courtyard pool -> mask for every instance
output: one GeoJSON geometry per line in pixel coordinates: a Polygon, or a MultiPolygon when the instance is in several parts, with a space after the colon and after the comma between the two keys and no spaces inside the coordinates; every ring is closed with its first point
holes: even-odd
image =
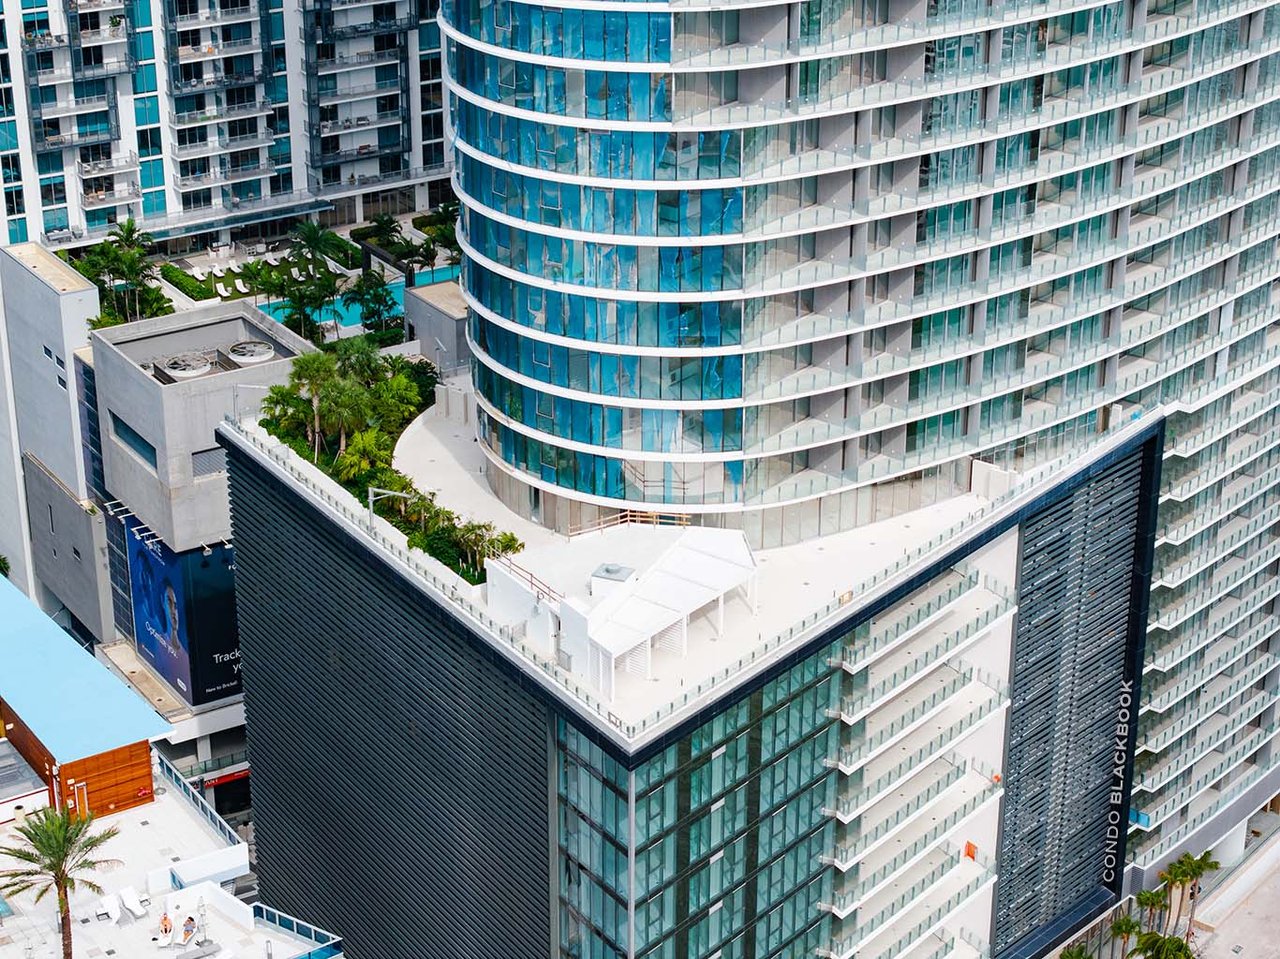
{"type": "MultiPolygon", "coordinates": [[[[324,311],[323,315],[316,318],[317,322],[324,323],[336,319],[341,327],[352,327],[360,324],[362,317],[361,312],[357,306],[347,307],[339,299],[324,311]]],[[[418,280],[415,285],[426,285],[453,279],[459,275],[460,269],[456,266],[436,267],[433,271],[420,271],[417,275],[418,280]]],[[[403,279],[395,279],[387,283],[396,305],[396,317],[403,314],[405,284],[403,279]]],[[[261,309],[278,321],[282,320],[284,313],[284,303],[280,301],[272,301],[261,305],[261,309]]]]}

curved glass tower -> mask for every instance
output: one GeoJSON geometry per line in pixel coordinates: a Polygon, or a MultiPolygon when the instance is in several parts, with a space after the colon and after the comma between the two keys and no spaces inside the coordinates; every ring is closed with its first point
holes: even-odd
{"type": "Polygon", "coordinates": [[[1280,227],[1280,6],[1272,0],[743,0],[540,4],[447,0],[442,9],[478,418],[495,491],[516,510],[566,530],[623,509],[691,514],[697,522],[740,526],[765,547],[846,528],[970,489],[975,461],[1021,470],[1146,410],[1163,409],[1167,422],[1130,849],[1148,867],[1185,848],[1280,765],[1273,601],[1280,596],[1280,307],[1276,242],[1280,227]]]}

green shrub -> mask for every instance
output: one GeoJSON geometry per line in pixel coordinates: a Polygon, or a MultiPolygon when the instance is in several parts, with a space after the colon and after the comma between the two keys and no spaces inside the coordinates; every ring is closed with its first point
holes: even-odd
{"type": "Polygon", "coordinates": [[[160,265],[160,275],[169,283],[192,300],[198,301],[218,297],[209,278],[198,280],[175,265],[168,263],[160,265]]]}
{"type": "Polygon", "coordinates": [[[360,268],[363,256],[361,249],[351,242],[339,237],[339,242],[334,244],[333,259],[346,269],[353,270],[360,268]]]}

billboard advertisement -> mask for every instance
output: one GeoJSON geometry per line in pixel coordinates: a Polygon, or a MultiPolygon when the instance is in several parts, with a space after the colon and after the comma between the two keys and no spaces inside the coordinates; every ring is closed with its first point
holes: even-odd
{"type": "Polygon", "coordinates": [[[240,692],[239,648],[235,614],[234,577],[234,548],[222,545],[177,554],[147,532],[135,518],[128,518],[126,525],[134,627],[138,652],[159,675],[191,705],[201,705],[240,692]]]}

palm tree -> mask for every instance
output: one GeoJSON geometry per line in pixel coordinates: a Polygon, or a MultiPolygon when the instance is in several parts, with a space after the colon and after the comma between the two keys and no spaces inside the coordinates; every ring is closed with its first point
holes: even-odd
{"type": "Polygon", "coordinates": [[[126,320],[136,320],[142,315],[140,292],[155,282],[158,276],[158,268],[154,263],[147,259],[145,253],[138,247],[128,247],[120,250],[117,259],[117,275],[124,286],[126,320]]]}
{"type": "Polygon", "coordinates": [[[337,377],[336,362],[330,354],[319,352],[301,354],[294,359],[290,376],[290,384],[311,403],[312,411],[311,439],[313,446],[313,461],[317,461],[321,434],[321,421],[320,412],[321,396],[330,383],[337,377]]]}
{"type": "Polygon", "coordinates": [[[1144,959],[1194,959],[1193,953],[1184,941],[1178,936],[1165,936],[1153,931],[1146,931],[1138,934],[1135,948],[1129,955],[1134,956],[1140,956],[1144,959]]]}
{"type": "Polygon", "coordinates": [[[1181,914],[1186,883],[1190,880],[1186,873],[1185,863],[1180,859],[1169,863],[1165,870],[1159,873],[1158,877],[1166,887],[1168,897],[1168,909],[1166,915],[1166,933],[1176,930],[1181,914]]]}
{"type": "Polygon", "coordinates": [[[11,570],[10,562],[6,556],[0,554],[0,577],[8,578],[11,570]]]}
{"type": "Polygon", "coordinates": [[[311,221],[303,221],[295,227],[290,236],[292,242],[291,257],[295,254],[317,265],[322,264],[325,256],[339,257],[342,252],[342,240],[336,233],[311,221]]]}
{"type": "Polygon", "coordinates": [[[390,431],[396,430],[418,413],[421,403],[421,398],[417,386],[403,374],[398,373],[390,377],[376,382],[372,389],[373,406],[381,428],[390,431]]]}
{"type": "Polygon", "coordinates": [[[487,551],[487,543],[494,534],[495,529],[492,523],[473,521],[469,521],[457,529],[457,538],[459,545],[467,556],[472,569],[478,572],[481,568],[483,559],[487,551]]]}
{"type": "Polygon", "coordinates": [[[384,331],[396,311],[396,302],[380,265],[362,273],[341,296],[343,304],[349,308],[356,307],[360,310],[363,325],[369,330],[384,331]]]}
{"type": "Polygon", "coordinates": [[[390,253],[394,253],[394,249],[403,243],[405,239],[401,225],[390,213],[380,213],[373,217],[370,223],[370,230],[369,237],[380,247],[390,253]]]}
{"type": "Polygon", "coordinates": [[[376,429],[366,429],[353,434],[344,452],[335,462],[335,470],[338,478],[344,482],[349,482],[390,465],[393,451],[390,438],[376,429]]]}
{"type": "Polygon", "coordinates": [[[343,340],[337,343],[334,353],[339,374],[350,377],[367,387],[371,387],[385,377],[384,365],[376,347],[366,339],[357,337],[343,340]]]}
{"type": "Polygon", "coordinates": [[[52,891],[56,897],[60,915],[63,959],[72,959],[72,924],[69,898],[82,887],[99,896],[104,890],[88,876],[96,871],[118,865],[117,861],[95,858],[98,851],[119,832],[113,826],[96,833],[90,832],[94,822],[93,814],[77,815],[65,807],[60,811],[47,807],[14,828],[23,841],[21,845],[0,848],[0,856],[18,861],[22,866],[0,871],[0,892],[9,895],[36,890],[35,902],[40,902],[52,891]]]}
{"type": "Polygon", "coordinates": [[[524,547],[523,542],[514,534],[508,531],[501,532],[494,538],[493,547],[494,555],[510,555],[522,551],[524,547]]]}
{"type": "Polygon", "coordinates": [[[1185,936],[1185,941],[1189,944],[1191,939],[1195,913],[1200,891],[1200,880],[1207,874],[1220,868],[1220,863],[1213,858],[1212,851],[1206,851],[1196,858],[1184,853],[1185,863],[1191,886],[1191,904],[1185,936]]]}
{"type": "Polygon", "coordinates": [[[123,249],[130,249],[145,252],[154,244],[154,239],[151,234],[141,229],[131,216],[113,227],[108,236],[109,240],[117,246],[123,249]]]}
{"type": "Polygon", "coordinates": [[[1086,947],[1081,944],[1074,944],[1063,949],[1058,959],[1093,959],[1086,947]]]}
{"type": "Polygon", "coordinates": [[[262,417],[273,422],[286,432],[293,432],[299,429],[305,430],[308,443],[313,443],[311,413],[309,405],[296,388],[281,384],[270,386],[263,400],[260,410],[262,417]]]}
{"type": "Polygon", "coordinates": [[[1158,888],[1138,891],[1135,897],[1136,905],[1147,912],[1147,929],[1155,930],[1157,913],[1165,907],[1167,899],[1166,893],[1158,888]]]}
{"type": "Polygon", "coordinates": [[[321,419],[330,432],[337,432],[339,436],[338,457],[346,451],[348,431],[354,431],[366,425],[371,409],[368,392],[355,380],[345,377],[339,377],[332,381],[322,390],[320,398],[321,419]]]}
{"type": "Polygon", "coordinates": [[[1121,955],[1126,957],[1129,951],[1128,947],[1130,939],[1142,932],[1141,924],[1132,914],[1126,914],[1116,918],[1111,924],[1110,931],[1113,938],[1120,939],[1122,944],[1121,955]]]}

